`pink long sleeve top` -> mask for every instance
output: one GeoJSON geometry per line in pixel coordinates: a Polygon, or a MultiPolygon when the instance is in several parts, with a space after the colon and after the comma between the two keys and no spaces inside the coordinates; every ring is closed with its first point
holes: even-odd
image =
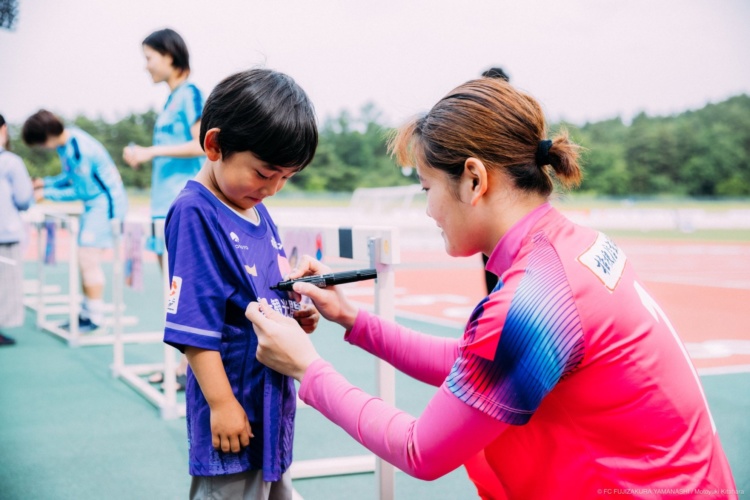
{"type": "Polygon", "coordinates": [[[737,498],[733,479],[696,372],[668,319],[637,279],[623,252],[605,235],[572,223],[546,203],[522,219],[501,239],[486,267],[501,278],[495,290],[477,305],[460,340],[424,335],[361,311],[345,340],[392,364],[398,370],[439,388],[418,419],[353,386],[322,358],[311,365],[301,381],[300,398],[347,431],[355,439],[382,458],[415,477],[430,480],[446,474],[482,452],[498,482],[486,495],[495,498],[596,498],[606,494],[643,498],[661,498],[699,491],[710,498],[737,498]]]}

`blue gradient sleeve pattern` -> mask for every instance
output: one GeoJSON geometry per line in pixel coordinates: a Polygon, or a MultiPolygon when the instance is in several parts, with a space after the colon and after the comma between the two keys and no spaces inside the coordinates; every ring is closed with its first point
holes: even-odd
{"type": "Polygon", "coordinates": [[[517,425],[526,424],[547,394],[563,376],[576,367],[583,357],[583,330],[571,289],[560,261],[554,249],[542,234],[538,234],[525,271],[514,291],[500,284],[496,292],[479,304],[473,314],[467,334],[468,344],[464,347],[447,380],[448,388],[462,401],[506,423],[517,425]],[[500,335],[493,360],[472,352],[472,342],[493,335],[500,335]],[[493,307],[507,294],[511,294],[507,313],[493,311],[493,307]],[[492,321],[482,323],[484,330],[492,329],[496,331],[477,331],[478,319],[487,315],[494,316],[492,321]]]}

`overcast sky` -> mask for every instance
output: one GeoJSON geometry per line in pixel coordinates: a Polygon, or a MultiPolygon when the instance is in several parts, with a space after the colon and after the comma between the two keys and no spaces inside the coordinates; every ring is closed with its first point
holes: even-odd
{"type": "Polygon", "coordinates": [[[641,111],[661,115],[695,109],[750,90],[750,0],[368,0],[284,0],[19,0],[19,14],[14,32],[0,29],[0,112],[12,123],[19,123],[42,106],[70,118],[79,112],[113,121],[131,112],[161,109],[169,91],[165,84],[154,85],[145,69],[140,41],[154,30],[170,26],[184,36],[191,54],[192,80],[207,94],[220,79],[238,70],[260,65],[291,74],[311,96],[321,120],[346,109],[356,113],[365,102],[373,102],[383,113],[383,122],[394,126],[413,114],[425,111],[452,88],[493,65],[504,67],[515,85],[534,95],[543,105],[550,121],[565,119],[578,124],[619,116],[627,120],[641,111]]]}

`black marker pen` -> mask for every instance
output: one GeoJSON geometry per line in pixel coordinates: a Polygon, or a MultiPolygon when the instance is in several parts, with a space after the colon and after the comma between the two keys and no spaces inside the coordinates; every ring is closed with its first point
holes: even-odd
{"type": "Polygon", "coordinates": [[[377,273],[375,269],[363,269],[359,270],[349,271],[322,275],[307,276],[294,280],[282,281],[275,285],[270,287],[273,290],[280,290],[293,291],[293,283],[300,282],[310,283],[321,288],[347,283],[368,280],[377,278],[377,273]]]}

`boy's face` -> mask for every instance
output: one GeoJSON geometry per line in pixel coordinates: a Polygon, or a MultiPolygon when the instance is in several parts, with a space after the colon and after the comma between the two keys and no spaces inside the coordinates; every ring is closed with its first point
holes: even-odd
{"type": "Polygon", "coordinates": [[[271,165],[261,160],[250,151],[233,153],[228,159],[221,158],[214,169],[215,181],[222,194],[234,205],[244,210],[250,209],[259,203],[265,198],[274,195],[285,185],[286,181],[298,171],[300,167],[279,167],[271,165]]]}

